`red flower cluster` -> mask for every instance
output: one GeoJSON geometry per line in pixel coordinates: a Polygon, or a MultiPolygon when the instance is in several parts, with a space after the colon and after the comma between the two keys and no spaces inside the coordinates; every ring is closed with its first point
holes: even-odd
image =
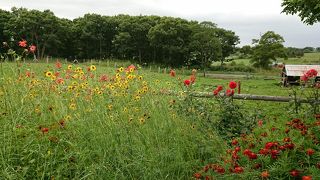
{"type": "Polygon", "coordinates": [[[301,80],[306,82],[307,81],[311,78],[316,77],[318,73],[315,69],[311,69],[307,71],[304,75],[300,77],[301,80]]]}
{"type": "Polygon", "coordinates": [[[286,125],[298,130],[300,130],[300,132],[302,135],[306,135],[308,130],[308,127],[299,119],[293,119],[293,120],[288,122],[286,125]]]}
{"type": "Polygon", "coordinates": [[[213,91],[213,93],[215,96],[219,94],[219,92],[223,90],[223,87],[220,85],[216,86],[218,87],[213,91]]]}

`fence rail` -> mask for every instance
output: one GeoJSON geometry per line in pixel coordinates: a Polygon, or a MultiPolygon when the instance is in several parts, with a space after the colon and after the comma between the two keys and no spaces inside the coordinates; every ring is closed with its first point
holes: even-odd
{"type": "MultiPolygon", "coordinates": [[[[310,99],[302,98],[298,98],[282,96],[272,96],[262,95],[244,94],[234,94],[232,97],[233,99],[248,100],[270,101],[275,102],[291,102],[293,101],[299,103],[307,103],[320,104],[320,100],[310,99]]],[[[194,92],[190,93],[191,96],[201,98],[213,98],[218,97],[213,94],[214,93],[204,92],[194,92]]],[[[162,92],[165,94],[172,95],[178,95],[178,93],[176,92],[171,91],[162,92]]],[[[219,97],[223,97],[227,96],[223,93],[221,93],[217,96],[219,97]]]]}

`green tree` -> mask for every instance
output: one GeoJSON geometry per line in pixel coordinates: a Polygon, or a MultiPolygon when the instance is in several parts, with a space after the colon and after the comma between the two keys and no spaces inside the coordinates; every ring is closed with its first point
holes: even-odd
{"type": "Polygon", "coordinates": [[[282,12],[288,14],[298,14],[298,15],[304,23],[311,25],[315,23],[320,21],[320,0],[283,0],[282,4],[283,10],[282,12]]]}
{"type": "Polygon", "coordinates": [[[47,10],[42,12],[37,10],[28,10],[24,8],[12,8],[12,16],[8,21],[8,25],[5,31],[7,35],[8,35],[18,41],[25,38],[28,42],[33,44],[37,46],[37,54],[38,58],[42,59],[45,55],[47,50],[51,44],[58,44],[60,39],[64,37],[58,37],[57,33],[60,28],[58,18],[51,11],[47,10]]]}
{"type": "Polygon", "coordinates": [[[3,44],[3,42],[9,43],[10,39],[10,35],[9,37],[8,35],[4,33],[4,29],[5,30],[7,25],[6,23],[9,18],[10,20],[11,13],[7,11],[5,11],[0,9],[0,53],[3,53],[5,50],[2,48],[1,47],[3,44]]]}
{"type": "Polygon", "coordinates": [[[255,67],[257,67],[268,68],[270,63],[271,63],[271,60],[276,61],[276,58],[285,56],[285,49],[283,45],[284,41],[283,37],[276,33],[272,31],[269,31],[262,35],[260,39],[254,39],[253,42],[255,46],[253,48],[253,53],[251,61],[255,67]]]}
{"type": "Polygon", "coordinates": [[[224,28],[217,28],[216,31],[216,35],[221,43],[222,53],[222,55],[220,59],[221,65],[222,65],[225,60],[225,58],[229,56],[235,52],[236,48],[235,46],[240,43],[240,40],[238,36],[232,31],[223,29],[224,28]]]}
{"type": "Polygon", "coordinates": [[[188,56],[190,37],[192,33],[190,22],[179,18],[163,17],[158,24],[153,27],[149,30],[148,36],[151,46],[158,50],[159,54],[160,52],[162,57],[161,59],[163,63],[174,66],[181,65],[187,60],[188,56]]]}
{"type": "Polygon", "coordinates": [[[192,61],[196,61],[196,63],[200,63],[203,70],[203,75],[205,78],[206,74],[206,68],[211,66],[212,62],[221,58],[222,54],[221,44],[219,40],[216,36],[214,29],[206,28],[198,28],[194,33],[191,38],[190,47],[190,57],[192,61]]]}
{"type": "Polygon", "coordinates": [[[246,57],[250,57],[252,55],[253,51],[250,45],[245,45],[241,47],[239,51],[246,57]]]}

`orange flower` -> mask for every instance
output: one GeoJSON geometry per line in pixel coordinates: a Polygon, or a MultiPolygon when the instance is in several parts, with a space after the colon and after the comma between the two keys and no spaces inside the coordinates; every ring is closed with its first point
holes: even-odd
{"type": "Polygon", "coordinates": [[[27,45],[27,41],[25,40],[21,40],[20,42],[19,40],[19,45],[20,47],[24,47],[24,49],[27,45]]]}
{"type": "Polygon", "coordinates": [[[58,70],[59,69],[62,67],[62,64],[58,61],[56,61],[55,66],[58,70]]]}

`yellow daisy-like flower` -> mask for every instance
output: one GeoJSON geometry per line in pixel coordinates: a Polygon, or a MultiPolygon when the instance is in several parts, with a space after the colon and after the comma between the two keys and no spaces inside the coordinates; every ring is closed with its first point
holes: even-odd
{"type": "Polygon", "coordinates": [[[119,72],[123,72],[124,68],[122,67],[121,66],[118,70],[119,72]]]}
{"type": "Polygon", "coordinates": [[[69,70],[73,69],[72,68],[72,65],[68,65],[67,68],[69,70]]]}
{"type": "Polygon", "coordinates": [[[112,106],[113,107],[110,103],[108,106],[107,104],[107,108],[110,110],[112,110],[112,106]]]}
{"type": "Polygon", "coordinates": [[[144,124],[145,123],[145,119],[143,117],[139,118],[139,120],[140,124],[144,124]]]}
{"type": "Polygon", "coordinates": [[[75,103],[71,103],[69,106],[70,109],[72,110],[76,110],[76,104],[75,103]]]}
{"type": "Polygon", "coordinates": [[[137,101],[138,101],[142,98],[141,97],[137,95],[137,97],[136,95],[134,99],[137,101]]]}
{"type": "Polygon", "coordinates": [[[91,65],[90,67],[90,71],[95,71],[96,70],[96,66],[95,65],[91,65]]]}
{"type": "Polygon", "coordinates": [[[52,75],[51,77],[51,81],[52,79],[53,81],[56,80],[56,76],[54,75],[52,75]]]}
{"type": "Polygon", "coordinates": [[[130,73],[134,72],[134,68],[130,68],[129,71],[130,73]]]}
{"type": "Polygon", "coordinates": [[[98,91],[97,94],[101,95],[102,93],[102,91],[98,91]]]}
{"type": "Polygon", "coordinates": [[[69,115],[67,115],[63,118],[68,121],[69,120],[71,120],[71,116],[69,115]]]}
{"type": "Polygon", "coordinates": [[[138,76],[138,80],[142,80],[144,78],[142,76],[138,76]]]}
{"type": "Polygon", "coordinates": [[[51,77],[53,75],[51,71],[47,71],[45,74],[46,77],[51,77]]]}

